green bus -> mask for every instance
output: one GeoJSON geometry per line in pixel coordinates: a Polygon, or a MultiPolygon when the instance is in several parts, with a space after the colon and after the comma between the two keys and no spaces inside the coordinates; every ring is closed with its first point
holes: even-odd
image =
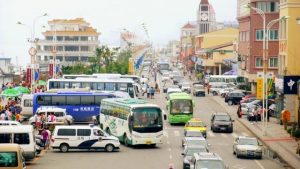
{"type": "Polygon", "coordinates": [[[174,124],[185,123],[190,120],[193,116],[193,107],[195,106],[195,102],[193,101],[192,96],[184,92],[179,92],[181,93],[174,93],[170,94],[170,98],[167,102],[168,120],[170,124],[174,124]]]}
{"type": "Polygon", "coordinates": [[[138,99],[116,98],[110,99],[103,99],[101,102],[100,121],[100,127],[108,133],[117,137],[122,142],[126,145],[136,145],[143,144],[155,146],[157,144],[161,144],[163,136],[163,120],[166,118],[163,112],[159,106],[154,104],[151,104],[144,100],[138,99]]]}

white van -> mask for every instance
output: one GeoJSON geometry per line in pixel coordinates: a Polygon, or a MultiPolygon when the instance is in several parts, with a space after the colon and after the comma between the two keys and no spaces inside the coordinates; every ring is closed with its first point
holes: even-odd
{"type": "Polygon", "coordinates": [[[35,139],[33,126],[29,125],[15,125],[13,126],[1,126],[0,129],[0,143],[12,143],[19,144],[24,151],[24,157],[26,160],[30,160],[35,158],[36,154],[35,139]]]}
{"type": "Polygon", "coordinates": [[[52,142],[53,142],[51,146],[53,149],[60,149],[61,152],[66,152],[70,149],[105,149],[107,152],[111,152],[115,150],[115,149],[119,149],[120,143],[117,137],[112,136],[108,134],[101,130],[98,126],[88,125],[83,125],[65,126],[59,125],[61,126],[55,126],[55,127],[52,138],[52,142]]]}
{"type": "Polygon", "coordinates": [[[0,120],[0,126],[8,126],[6,125],[10,126],[17,125],[21,125],[21,123],[17,121],[12,121],[4,120],[0,120]]]}
{"type": "Polygon", "coordinates": [[[21,103],[21,109],[22,107],[21,115],[27,118],[31,117],[33,114],[33,95],[31,94],[24,94],[23,96],[22,94],[21,103]]]}

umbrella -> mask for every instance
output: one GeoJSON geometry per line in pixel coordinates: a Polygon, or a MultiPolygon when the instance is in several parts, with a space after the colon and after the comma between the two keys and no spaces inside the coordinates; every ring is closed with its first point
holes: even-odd
{"type": "Polygon", "coordinates": [[[46,86],[47,84],[47,82],[43,80],[39,80],[38,83],[38,85],[42,85],[46,86]]]}
{"type": "Polygon", "coordinates": [[[20,86],[16,87],[15,89],[24,94],[30,94],[30,90],[28,88],[20,86]]]}
{"type": "Polygon", "coordinates": [[[22,93],[16,89],[12,88],[7,88],[9,89],[5,89],[2,93],[3,96],[8,97],[16,97],[22,95],[22,93]]]}

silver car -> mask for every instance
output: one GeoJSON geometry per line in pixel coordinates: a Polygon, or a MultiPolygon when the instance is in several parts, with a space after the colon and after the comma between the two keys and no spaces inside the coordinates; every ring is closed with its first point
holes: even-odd
{"type": "Polygon", "coordinates": [[[190,160],[191,160],[194,153],[207,152],[209,152],[207,148],[207,147],[200,145],[193,145],[191,146],[186,146],[183,153],[181,154],[184,156],[183,163],[183,169],[189,169],[190,167],[190,160]]]}
{"type": "Polygon", "coordinates": [[[188,140],[190,138],[194,137],[198,137],[203,138],[203,136],[202,132],[198,131],[188,130],[184,132],[185,136],[184,138],[183,136],[182,142],[182,146],[183,148],[186,144],[186,140],[188,140]]]}
{"type": "Polygon", "coordinates": [[[261,159],[262,157],[262,145],[258,142],[257,138],[251,137],[240,136],[235,139],[233,147],[233,154],[235,154],[237,158],[244,157],[249,157],[261,159]]]}

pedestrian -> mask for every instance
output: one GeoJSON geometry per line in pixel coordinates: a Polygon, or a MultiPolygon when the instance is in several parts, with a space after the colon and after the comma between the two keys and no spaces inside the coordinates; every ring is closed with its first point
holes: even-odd
{"type": "Polygon", "coordinates": [[[16,119],[16,121],[19,122],[21,121],[21,117],[20,113],[16,113],[16,117],[15,115],[16,119]]]}
{"type": "Polygon", "coordinates": [[[40,129],[42,124],[42,118],[40,114],[38,113],[37,112],[36,119],[36,125],[37,129],[40,129]]]}
{"type": "Polygon", "coordinates": [[[155,91],[154,87],[151,87],[150,94],[151,92],[151,99],[155,98],[154,97],[155,91]]]}
{"type": "Polygon", "coordinates": [[[5,112],[2,112],[0,116],[0,120],[4,121],[6,117],[5,116],[5,112]]]}
{"type": "Polygon", "coordinates": [[[45,150],[47,145],[46,144],[49,137],[48,133],[44,127],[42,130],[41,136],[42,134],[42,144],[44,147],[45,150]]]}
{"type": "Polygon", "coordinates": [[[46,127],[46,132],[48,133],[48,137],[47,137],[45,149],[48,150],[50,149],[51,136],[51,132],[48,127],[47,129],[46,127]]]}
{"type": "Polygon", "coordinates": [[[257,106],[255,106],[254,110],[253,108],[253,113],[255,122],[259,121],[258,120],[258,111],[259,111],[257,106]]]}
{"type": "Polygon", "coordinates": [[[241,118],[242,116],[241,104],[240,103],[238,107],[237,114],[238,118],[241,118]]]}
{"type": "Polygon", "coordinates": [[[210,90],[211,86],[212,85],[208,84],[207,87],[208,94],[210,94],[210,90]]]}
{"type": "Polygon", "coordinates": [[[54,113],[55,112],[50,112],[50,115],[48,117],[48,122],[56,122],[56,117],[54,113]]]}
{"type": "Polygon", "coordinates": [[[147,94],[147,98],[151,97],[150,96],[150,87],[148,85],[146,90],[147,94]]]}

